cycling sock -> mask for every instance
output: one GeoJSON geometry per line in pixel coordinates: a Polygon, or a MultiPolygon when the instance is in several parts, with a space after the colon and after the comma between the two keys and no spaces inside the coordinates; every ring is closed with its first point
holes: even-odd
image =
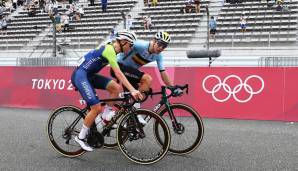
{"type": "Polygon", "coordinates": [[[85,125],[83,123],[83,125],[79,134],[78,138],[81,139],[85,139],[87,134],[88,134],[89,130],[89,128],[85,125]]]}

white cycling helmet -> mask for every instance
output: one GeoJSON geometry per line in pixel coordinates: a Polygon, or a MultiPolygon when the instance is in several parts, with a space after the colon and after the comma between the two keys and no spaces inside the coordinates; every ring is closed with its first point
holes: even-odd
{"type": "Polygon", "coordinates": [[[132,32],[131,32],[124,30],[125,31],[120,31],[116,33],[116,39],[119,40],[126,40],[130,42],[131,44],[135,43],[133,42],[137,40],[137,39],[136,35],[132,32]]]}
{"type": "Polygon", "coordinates": [[[167,44],[169,44],[171,40],[171,38],[169,34],[169,33],[162,31],[160,31],[156,33],[155,38],[156,40],[161,41],[167,44]]]}

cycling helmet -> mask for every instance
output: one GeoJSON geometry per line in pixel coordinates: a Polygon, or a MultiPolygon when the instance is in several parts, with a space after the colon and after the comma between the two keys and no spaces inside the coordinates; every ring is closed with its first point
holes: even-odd
{"type": "Polygon", "coordinates": [[[131,32],[124,30],[126,31],[120,31],[116,33],[116,39],[119,40],[126,40],[130,42],[131,44],[135,43],[133,42],[136,41],[137,37],[136,36],[133,32],[131,32]]]}
{"type": "Polygon", "coordinates": [[[156,40],[161,41],[167,44],[169,44],[171,40],[171,38],[169,34],[169,33],[162,31],[160,31],[156,33],[155,38],[156,40]]]}

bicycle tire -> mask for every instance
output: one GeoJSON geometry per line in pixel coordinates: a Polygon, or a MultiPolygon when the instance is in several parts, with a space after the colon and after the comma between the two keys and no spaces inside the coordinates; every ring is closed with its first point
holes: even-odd
{"type": "MultiPolygon", "coordinates": [[[[179,124],[179,121],[182,126],[183,126],[184,130],[182,134],[186,135],[187,137],[186,138],[182,138],[181,134],[176,133],[173,126],[170,130],[171,135],[172,139],[171,145],[169,149],[169,152],[176,154],[182,155],[191,153],[192,152],[196,149],[198,148],[202,141],[204,133],[204,127],[202,119],[198,113],[191,107],[187,105],[180,103],[176,103],[169,105],[172,110],[179,124]],[[186,127],[187,123],[186,122],[182,123],[182,120],[191,119],[184,116],[178,119],[177,112],[179,110],[183,111],[183,114],[187,114],[196,122],[194,123],[188,124],[190,126],[186,127]],[[193,131],[191,130],[196,130],[197,128],[197,132],[193,134],[189,133],[193,131]],[[181,142],[182,143],[178,143],[178,147],[173,144],[178,142],[180,140],[181,142]],[[191,126],[192,128],[187,131],[187,128],[190,128],[191,126]],[[180,146],[185,146],[186,145],[187,146],[183,148],[180,146]],[[177,138],[175,138],[175,135],[178,135],[177,138]],[[186,142],[190,142],[190,146],[188,143],[186,142]]],[[[168,125],[172,125],[172,122],[170,118],[166,119],[168,115],[166,115],[168,111],[166,107],[164,107],[158,112],[160,116],[162,116],[168,125]]],[[[159,142],[162,142],[158,133],[158,126],[157,124],[154,128],[156,137],[159,142]]]]}
{"type": "Polygon", "coordinates": [[[73,119],[79,119],[77,120],[83,122],[82,114],[80,109],[74,106],[63,106],[54,110],[49,117],[47,124],[47,136],[50,144],[55,151],[63,155],[64,156],[74,158],[72,157],[77,157],[85,153],[86,151],[81,148],[79,144],[77,144],[74,140],[74,136],[78,134],[81,128],[81,125],[76,125],[77,130],[73,129],[68,130],[68,132],[66,132],[67,124],[69,124],[75,120],[73,119]],[[64,121],[59,122],[61,121],[57,120],[62,116],[64,121]],[[54,132],[56,129],[59,130],[57,136],[54,132]],[[63,143],[58,143],[58,140],[62,140],[62,142],[63,143]],[[69,120],[69,123],[66,119],[67,116],[69,120]],[[70,149],[74,149],[72,150],[70,152],[70,149]],[[53,127],[55,126],[56,128],[53,127]]]}
{"type": "MultiPolygon", "coordinates": [[[[119,122],[119,125],[117,129],[117,140],[119,148],[126,158],[136,163],[146,165],[155,163],[161,160],[166,154],[169,148],[171,140],[169,129],[162,117],[155,113],[150,110],[142,109],[138,109],[133,114],[129,113],[124,115],[119,122]],[[130,128],[137,129],[141,127],[136,128],[135,126],[129,127],[129,119],[134,115],[141,115],[144,117],[149,117],[151,118],[149,122],[140,129],[143,130],[138,132],[144,131],[144,137],[132,140],[131,140],[129,136],[132,132],[129,132],[130,128]],[[155,123],[159,123],[160,127],[162,131],[164,143],[161,143],[156,140],[154,133],[148,134],[147,131],[153,131],[153,127],[155,123]],[[149,141],[148,140],[152,135],[152,139],[156,141],[156,145],[152,140],[149,141]],[[149,142],[149,144],[144,146],[143,144],[145,142],[149,142]],[[150,152],[153,156],[149,157],[149,153],[145,152],[150,152]],[[143,145],[140,149],[136,149],[142,145],[143,145]],[[159,148],[158,151],[154,149],[159,148]],[[134,151],[137,154],[133,154],[134,151]],[[151,122],[151,120],[155,120],[151,122]]],[[[138,123],[140,127],[140,125],[142,124],[138,123]]]]}

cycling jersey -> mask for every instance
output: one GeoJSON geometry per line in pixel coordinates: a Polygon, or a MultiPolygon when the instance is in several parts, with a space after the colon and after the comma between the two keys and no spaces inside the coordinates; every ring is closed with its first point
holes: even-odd
{"type": "Polygon", "coordinates": [[[78,90],[87,104],[91,106],[100,102],[100,101],[95,92],[94,88],[105,89],[108,84],[112,79],[101,75],[95,74],[98,72],[104,67],[109,64],[113,67],[119,67],[117,62],[116,53],[113,46],[110,44],[106,44],[108,45],[101,46],[89,52],[79,60],[78,66],[73,73],[71,79],[72,83],[78,90]]]}
{"type": "Polygon", "coordinates": [[[132,67],[136,69],[137,69],[146,64],[151,62],[156,61],[157,63],[157,65],[160,71],[164,71],[165,69],[163,65],[163,56],[160,54],[150,54],[148,51],[150,43],[150,42],[145,41],[141,40],[136,40],[138,41],[135,41],[131,51],[127,54],[121,53],[117,55],[118,61],[120,63],[126,66],[132,67]]]}
{"type": "Polygon", "coordinates": [[[89,73],[95,73],[99,72],[102,68],[109,64],[112,66],[110,67],[119,67],[117,62],[116,53],[113,46],[111,44],[107,44],[107,45],[99,47],[89,52],[79,60],[78,68],[86,70],[89,73]]]}

